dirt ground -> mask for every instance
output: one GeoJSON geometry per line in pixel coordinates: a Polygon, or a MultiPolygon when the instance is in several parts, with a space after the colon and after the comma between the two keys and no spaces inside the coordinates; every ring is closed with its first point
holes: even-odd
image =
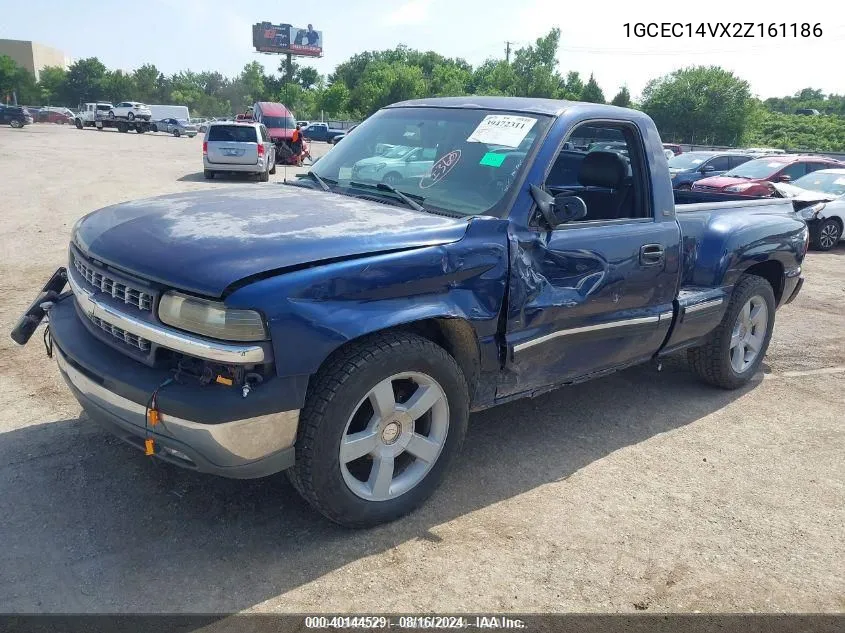
{"type": "MultiPolygon", "coordinates": [[[[231,186],[229,182],[203,180],[200,139],[74,129],[41,123],[21,130],[0,129],[0,331],[0,451],[0,612],[201,612],[260,611],[441,612],[754,611],[837,612],[845,608],[845,243],[830,253],[811,253],[805,262],[806,286],[796,302],[781,309],[763,373],[745,390],[727,392],[702,386],[680,362],[667,363],[661,373],[649,366],[472,416],[462,460],[429,502],[413,515],[385,527],[355,532],[332,526],[306,507],[281,475],[257,481],[234,481],[191,473],[147,458],[103,432],[82,414],[36,336],[26,348],[17,347],[6,334],[55,268],[65,262],[69,232],[75,220],[91,210],[120,201],[169,192],[231,186]]],[[[281,186],[282,168],[271,183],[242,186],[281,186]]]]}

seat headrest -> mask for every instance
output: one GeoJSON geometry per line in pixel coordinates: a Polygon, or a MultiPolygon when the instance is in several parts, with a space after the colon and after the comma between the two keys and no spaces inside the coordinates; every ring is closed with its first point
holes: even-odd
{"type": "Polygon", "coordinates": [[[578,180],[581,185],[616,189],[622,185],[627,172],[627,167],[623,158],[615,152],[596,151],[588,153],[581,162],[578,176],[578,180]]]}

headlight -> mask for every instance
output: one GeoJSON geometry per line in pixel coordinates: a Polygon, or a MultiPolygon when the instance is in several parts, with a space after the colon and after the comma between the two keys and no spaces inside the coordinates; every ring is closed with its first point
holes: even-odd
{"type": "Polygon", "coordinates": [[[159,306],[159,318],[166,324],[185,330],[217,339],[235,341],[252,341],[265,340],[267,335],[261,315],[253,310],[235,309],[227,308],[223,303],[205,300],[171,291],[162,296],[159,306]]]}
{"type": "Polygon", "coordinates": [[[740,184],[734,185],[724,188],[726,192],[741,192],[750,188],[754,185],[750,183],[744,183],[740,184]]]}
{"type": "Polygon", "coordinates": [[[816,219],[818,215],[825,207],[827,203],[821,202],[803,208],[799,213],[803,219],[808,220],[816,219]]]}

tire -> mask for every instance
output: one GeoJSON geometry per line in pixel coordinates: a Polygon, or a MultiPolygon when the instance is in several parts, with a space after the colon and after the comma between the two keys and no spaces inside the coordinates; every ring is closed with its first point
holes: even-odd
{"type": "Polygon", "coordinates": [[[275,157],[272,163],[272,165],[269,171],[270,176],[271,175],[275,175],[276,173],[276,168],[275,157]]]}
{"type": "Polygon", "coordinates": [[[735,286],[721,323],[708,337],[703,345],[688,350],[688,358],[691,368],[704,381],[712,385],[727,389],[735,389],[747,384],[759,369],[768,348],[774,325],[776,303],[772,287],[764,278],[754,275],[743,275],[735,286]],[[755,311],[761,306],[765,306],[765,325],[754,319],[755,311]],[[735,337],[743,337],[736,349],[731,345],[735,337]],[[742,340],[757,346],[756,355],[749,359],[749,354],[753,354],[753,347],[742,340]],[[751,319],[741,316],[748,305],[751,319]],[[741,361],[735,364],[738,357],[741,361]]]}
{"type": "Polygon", "coordinates": [[[83,125],[80,119],[75,119],[75,125],[77,129],[83,129],[83,125]]]}
{"type": "Polygon", "coordinates": [[[125,124],[120,123],[122,124],[118,124],[117,128],[120,133],[124,133],[128,132],[128,126],[125,124]]]}
{"type": "Polygon", "coordinates": [[[23,128],[23,124],[19,121],[13,118],[10,122],[10,127],[17,129],[23,128]]]}
{"type": "MultiPolygon", "coordinates": [[[[287,474],[295,488],[319,512],[332,521],[347,527],[367,527],[395,520],[415,509],[432,494],[460,450],[466,432],[469,408],[468,388],[464,376],[455,360],[442,348],[427,339],[410,333],[394,332],[370,336],[342,348],[330,356],[313,380],[300,418],[296,446],[296,462],[287,474]],[[377,487],[387,491],[384,499],[376,500],[365,498],[376,461],[368,453],[341,463],[341,447],[344,439],[362,427],[373,441],[373,450],[396,452],[389,460],[393,467],[399,462],[399,474],[391,467],[386,489],[374,479],[371,492],[374,496],[377,487]],[[415,421],[394,406],[397,392],[400,405],[411,401],[425,384],[426,392],[437,398],[415,421]],[[390,389],[384,410],[400,416],[383,426],[370,396],[386,383],[390,389]],[[431,450],[424,461],[401,446],[412,440],[421,448],[417,439],[428,426],[424,447],[431,450]]],[[[379,463],[385,463],[385,457],[380,452],[379,463]]]]}
{"type": "Polygon", "coordinates": [[[146,131],[142,124],[138,124],[135,129],[138,134],[141,134],[145,132],[146,131]]]}
{"type": "Polygon", "coordinates": [[[214,179],[214,172],[210,170],[204,170],[204,175],[205,179],[210,180],[214,179]]]}
{"type": "Polygon", "coordinates": [[[178,129],[174,129],[173,133],[174,137],[179,138],[181,135],[180,130],[178,129]]]}
{"type": "Polygon", "coordinates": [[[258,180],[261,182],[268,182],[269,180],[269,171],[270,170],[266,169],[265,170],[258,174],[258,180]]]}
{"type": "Polygon", "coordinates": [[[691,184],[687,183],[684,183],[679,185],[676,189],[682,191],[690,191],[691,189],[691,184]]]}
{"type": "Polygon", "coordinates": [[[110,110],[108,116],[110,119],[114,119],[115,118],[115,114],[113,110],[110,110]]]}
{"type": "Polygon", "coordinates": [[[383,177],[382,182],[394,186],[402,180],[402,176],[397,172],[390,172],[383,177]]]}
{"type": "Polygon", "coordinates": [[[842,237],[842,227],[836,219],[830,218],[818,222],[811,230],[811,243],[814,250],[825,251],[830,250],[836,246],[842,237]]]}
{"type": "Polygon", "coordinates": [[[151,131],[153,132],[157,132],[159,131],[157,125],[153,124],[152,126],[151,124],[151,131]]]}
{"type": "Polygon", "coordinates": [[[127,118],[129,121],[133,121],[135,118],[135,117],[134,113],[130,112],[127,114],[127,118]]]}

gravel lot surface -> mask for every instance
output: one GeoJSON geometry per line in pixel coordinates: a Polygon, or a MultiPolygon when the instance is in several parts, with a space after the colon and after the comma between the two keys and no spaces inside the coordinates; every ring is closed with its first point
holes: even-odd
{"type": "MultiPolygon", "coordinates": [[[[234,185],[202,179],[201,138],[85,130],[41,124],[18,130],[0,127],[0,330],[0,459],[0,612],[424,611],[649,611],[843,611],[845,599],[845,243],[830,253],[810,253],[805,265],[806,283],[798,300],[780,311],[763,373],[746,389],[730,393],[701,385],[680,361],[642,368],[472,416],[463,458],[428,504],[409,517],[378,529],[354,532],[331,526],[308,508],[281,476],[253,481],[234,481],[196,474],[151,460],[106,434],[84,416],[43,349],[38,332],[26,348],[15,346],[6,334],[54,270],[65,262],[70,227],[84,213],[109,204],[156,194],[234,185]]],[[[241,183],[241,188],[280,186],[282,167],[271,183],[241,183]]],[[[315,156],[327,147],[314,143],[315,156]]]]}

